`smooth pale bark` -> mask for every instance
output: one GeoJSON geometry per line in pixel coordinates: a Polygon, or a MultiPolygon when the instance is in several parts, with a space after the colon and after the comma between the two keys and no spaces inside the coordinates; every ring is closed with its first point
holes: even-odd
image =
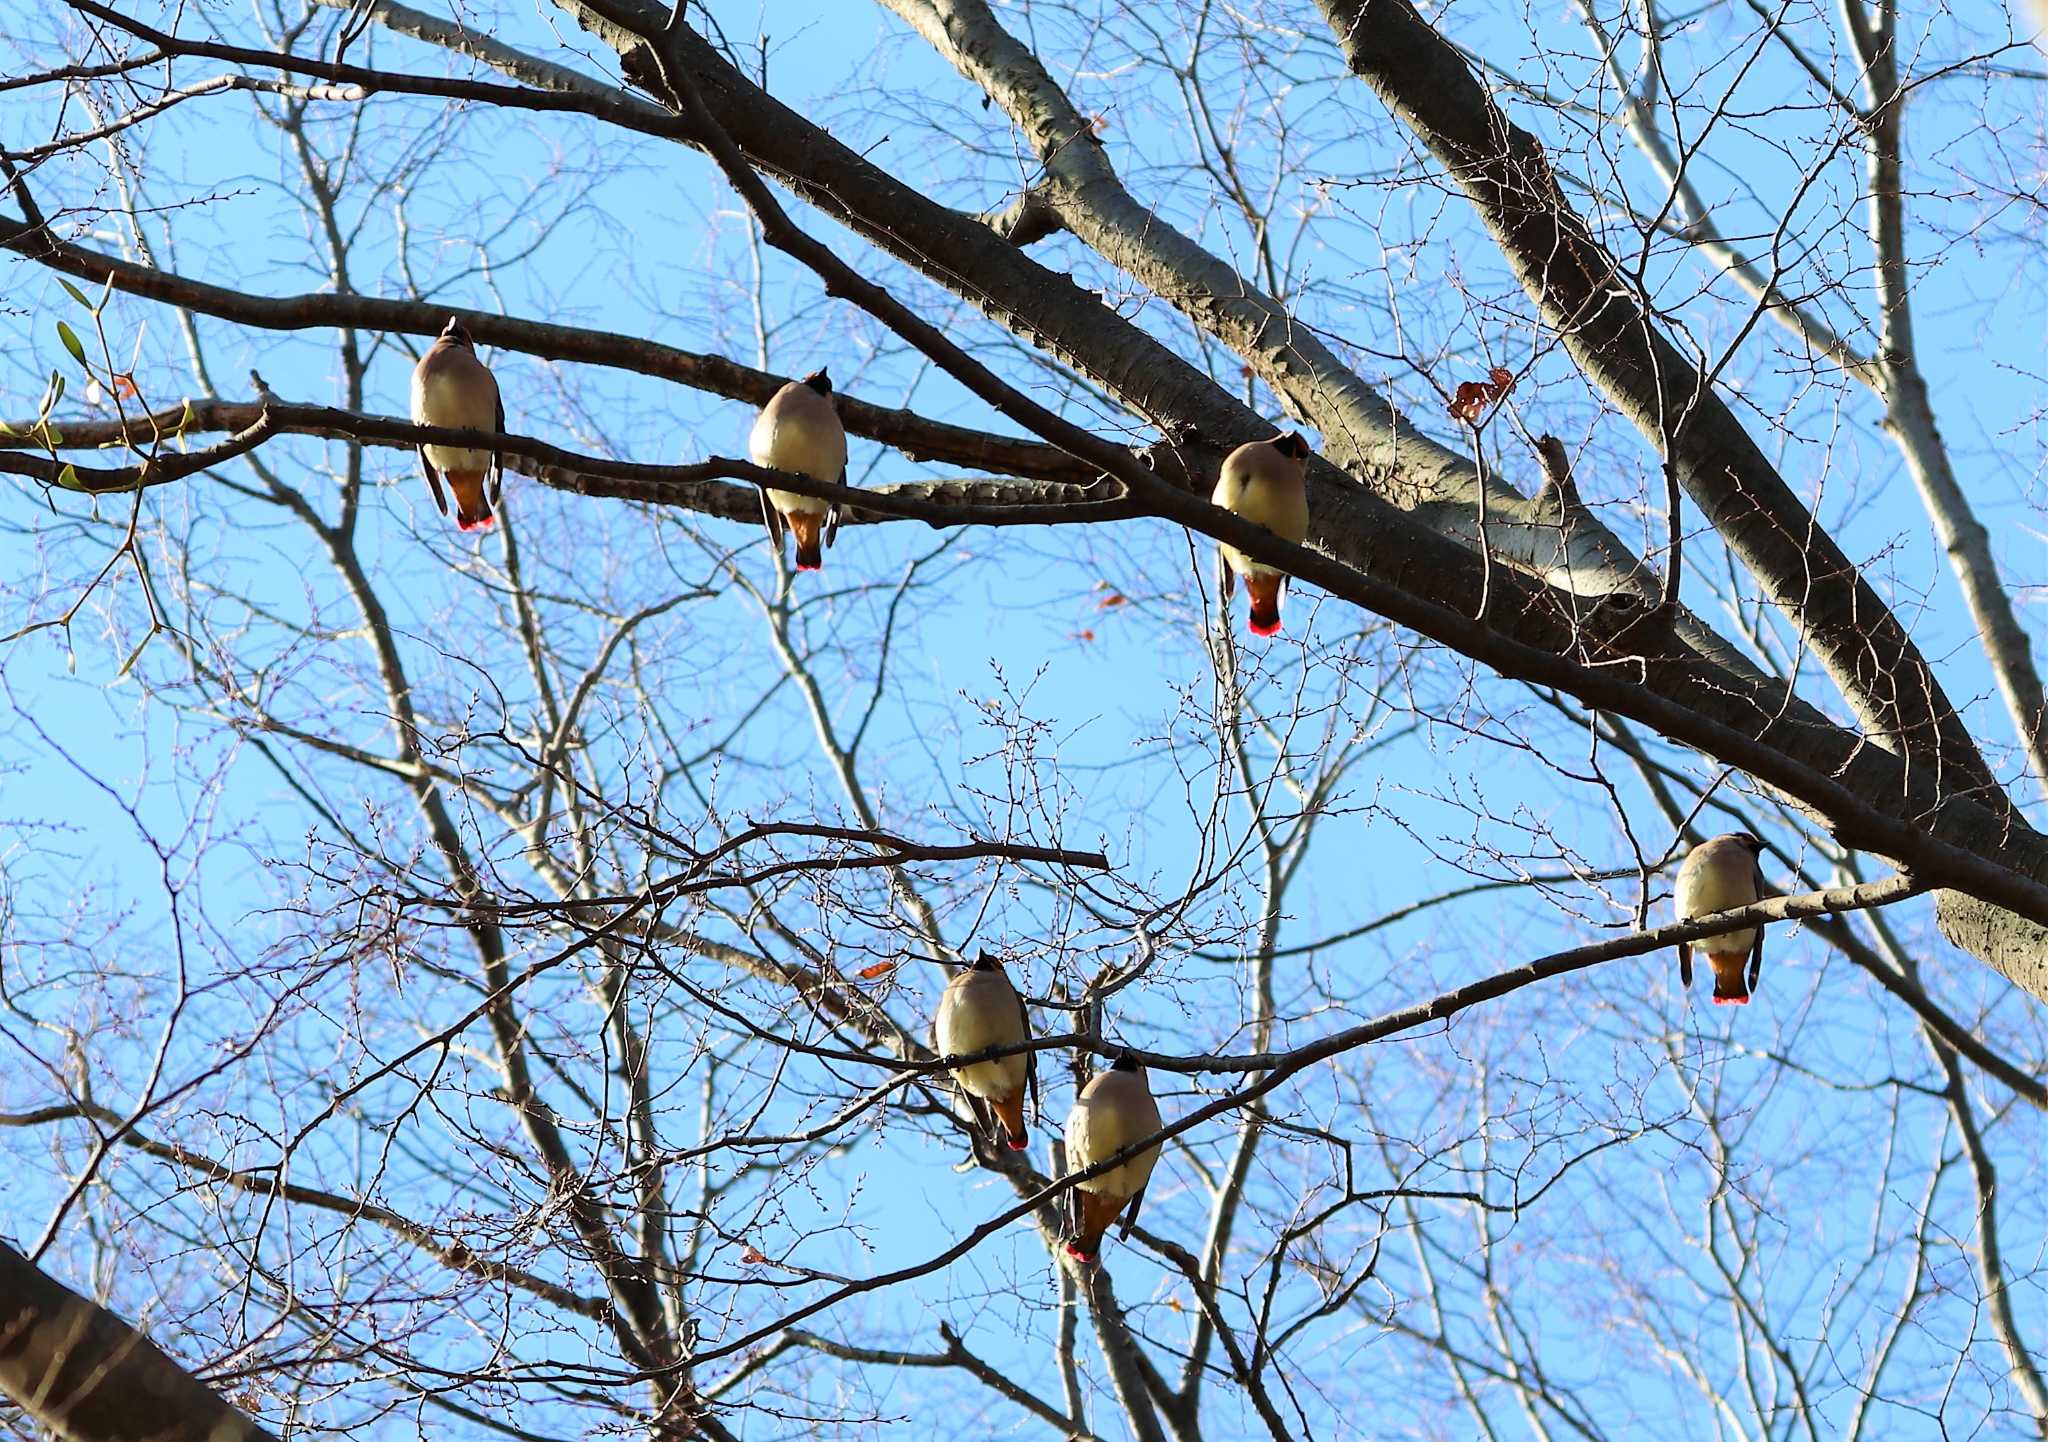
{"type": "Polygon", "coordinates": [[[0,1390],[34,1421],[65,1442],[274,1442],[274,1435],[241,1413],[128,1323],[60,1284],[5,1242],[0,1242],[0,1390]]]}
{"type": "Polygon", "coordinates": [[[1027,47],[1008,32],[984,0],[881,0],[1011,115],[1043,166],[1046,177],[1035,190],[1067,230],[1228,346],[1282,399],[1292,414],[1319,429],[1322,454],[1367,482],[1383,498],[1471,548],[1482,545],[1479,517],[1486,515],[1484,543],[1495,557],[1586,596],[1638,589],[1643,569],[1626,548],[1589,514],[1563,527],[1548,496],[1526,497],[1496,474],[1483,476],[1473,461],[1427,436],[1288,313],[1285,304],[1134,198],[1122,184],[1090,123],[1027,47]]]}

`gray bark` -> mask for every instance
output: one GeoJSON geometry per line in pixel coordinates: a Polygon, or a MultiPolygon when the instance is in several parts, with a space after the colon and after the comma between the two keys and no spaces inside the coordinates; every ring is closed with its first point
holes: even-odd
{"type": "Polygon", "coordinates": [[[130,1324],[52,1279],[14,1248],[0,1240],[0,1390],[38,1424],[65,1442],[274,1442],[274,1435],[241,1413],[130,1324]]]}

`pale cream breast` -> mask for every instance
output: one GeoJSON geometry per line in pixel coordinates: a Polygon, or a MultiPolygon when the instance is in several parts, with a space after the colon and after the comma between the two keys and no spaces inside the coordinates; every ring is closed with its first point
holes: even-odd
{"type": "MultiPolygon", "coordinates": [[[[1212,503],[1264,527],[1296,545],[1304,541],[1308,532],[1309,516],[1301,462],[1282,454],[1271,442],[1254,442],[1238,447],[1226,459],[1211,497],[1212,503]]],[[[1278,569],[1250,559],[1233,546],[1221,547],[1226,564],[1240,575],[1276,574],[1278,569]]]]}
{"type": "MultiPolygon", "coordinates": [[[[1022,1000],[1003,972],[965,970],[954,977],[940,997],[934,1028],[934,1048],[943,1055],[960,1055],[980,1051],[993,1046],[1012,1045],[1029,1039],[1022,1000]]],[[[1016,1095],[1025,1084],[1029,1057],[1021,1054],[958,1068],[953,1074],[966,1091],[981,1098],[1006,1098],[1016,1095]]]]}
{"type": "MultiPolygon", "coordinates": [[[[1677,919],[1686,920],[1753,903],[1759,899],[1754,853],[1739,843],[1715,839],[1694,849],[1682,864],[1674,887],[1677,919]]],[[[1698,940],[1692,944],[1703,951],[1716,954],[1747,953],[1755,944],[1757,929],[1749,928],[1698,940]]]]}
{"type": "MultiPolygon", "coordinates": [[[[1162,1129],[1161,1115],[1141,1072],[1108,1071],[1097,1074],[1084,1086],[1066,1123],[1067,1165],[1070,1171],[1081,1170],[1162,1129]]],[[[1100,1175],[1076,1184],[1083,1190],[1119,1197],[1129,1197],[1145,1186],[1157,1162],[1160,1147],[1152,1146],[1100,1175]]]]}
{"type": "MultiPolygon", "coordinates": [[[[777,392],[756,420],[749,437],[749,454],[754,464],[793,472],[826,482],[840,482],[846,469],[847,445],[844,429],[830,398],[801,383],[790,383],[777,392]]],[[[781,510],[823,513],[831,502],[771,489],[770,498],[781,510]]]]}
{"type": "MultiPolygon", "coordinates": [[[[414,370],[410,413],[415,424],[497,430],[498,391],[488,368],[464,350],[436,347],[414,370]]],[[[492,464],[489,450],[431,445],[424,447],[427,462],[443,473],[480,471],[492,464]]]]}

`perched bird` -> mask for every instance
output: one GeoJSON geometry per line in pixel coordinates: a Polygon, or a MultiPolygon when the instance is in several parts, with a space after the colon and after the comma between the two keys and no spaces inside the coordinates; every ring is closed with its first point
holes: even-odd
{"type": "MultiPolygon", "coordinates": [[[[1117,1058],[1110,1070],[1093,1076],[1080,1091],[1066,1124],[1066,1166],[1071,1173],[1102,1162],[1132,1144],[1159,1133],[1164,1124],[1142,1069],[1127,1053],[1117,1058]]],[[[1139,1213],[1144,1191],[1158,1158],[1160,1148],[1155,1143],[1100,1174],[1081,1181],[1068,1191],[1068,1254],[1083,1264],[1097,1263],[1101,1238],[1122,1213],[1124,1221],[1121,1235],[1127,1236],[1139,1213]]]]}
{"type": "MultiPolygon", "coordinates": [[[[1677,919],[1684,921],[1755,903],[1766,894],[1759,861],[1764,844],[1754,834],[1739,832],[1720,836],[1694,847],[1682,863],[1675,884],[1677,919]]],[[[1764,927],[1755,927],[1678,944],[1682,985],[1689,988],[1692,981],[1692,947],[1704,950],[1714,973],[1714,1003],[1719,1004],[1747,1004],[1760,976],[1763,955],[1764,927]]]]}
{"type": "MultiPolygon", "coordinates": [[[[769,400],[754,424],[749,441],[750,459],[757,465],[801,474],[824,482],[844,483],[847,459],[847,439],[832,397],[832,386],[827,370],[821,369],[799,381],[786,384],[769,400]]],[[[770,535],[779,549],[784,524],[794,536],[798,570],[820,570],[823,550],[836,538],[840,509],[833,503],[769,487],[763,494],[763,517],[770,535]]]]}
{"type": "MultiPolygon", "coordinates": [[[[470,333],[458,318],[451,318],[413,370],[410,417],[415,424],[504,432],[506,418],[498,387],[490,370],[477,358],[470,333]]],[[[493,451],[428,444],[419,447],[420,461],[441,513],[449,513],[441,482],[444,475],[455,496],[457,525],[464,533],[485,530],[494,525],[494,507],[502,497],[502,459],[493,451]]]]}
{"type": "MultiPolygon", "coordinates": [[[[1032,1034],[1025,1002],[1008,977],[1001,961],[985,952],[951,979],[940,998],[933,1029],[933,1049],[942,1056],[959,1056],[1029,1041],[1032,1034]]],[[[966,1095],[984,1131],[992,1136],[999,1128],[1011,1151],[1026,1149],[1025,1102],[1027,1088],[1036,1102],[1035,1053],[1021,1053],[958,1067],[951,1073],[966,1095]]]]}
{"type": "MultiPolygon", "coordinates": [[[[1299,432],[1289,432],[1270,440],[1241,444],[1225,458],[1211,503],[1262,526],[1297,545],[1306,539],[1309,521],[1303,466],[1311,448],[1299,432]]],[[[1224,588],[1227,601],[1232,576],[1242,576],[1250,601],[1249,627],[1254,635],[1269,636],[1281,631],[1280,601],[1289,577],[1280,570],[1254,560],[1227,543],[1219,547],[1226,567],[1224,588]]]]}

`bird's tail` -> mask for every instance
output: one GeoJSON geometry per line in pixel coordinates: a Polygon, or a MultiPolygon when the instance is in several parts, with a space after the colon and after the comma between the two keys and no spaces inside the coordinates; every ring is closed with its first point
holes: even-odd
{"type": "Polygon", "coordinates": [[[1009,1149],[1013,1151],[1025,1151],[1029,1146],[1024,1113],[1025,1091],[1021,1088],[1010,1097],[991,1099],[990,1105],[1004,1134],[1009,1149]]]}
{"type": "Polygon", "coordinates": [[[1272,636],[1282,631],[1281,599],[1286,577],[1279,573],[1247,574],[1243,579],[1250,600],[1249,627],[1252,633],[1259,636],[1272,636]]]}
{"type": "Polygon", "coordinates": [[[814,571],[822,568],[822,536],[825,520],[825,514],[790,511],[784,516],[795,541],[795,554],[797,569],[801,571],[814,571]]]}
{"type": "Polygon", "coordinates": [[[1098,1262],[1101,1239],[1128,1202],[1127,1198],[1078,1189],[1074,1193],[1078,1217],[1075,1233],[1066,1243],[1067,1254],[1081,1263],[1091,1265],[1098,1262]]]}
{"type": "Polygon", "coordinates": [[[459,530],[466,533],[486,531],[493,527],[495,519],[485,485],[485,471],[461,472],[449,471],[445,477],[456,501],[456,518],[459,530]]]}
{"type": "Polygon", "coordinates": [[[1744,970],[1745,957],[1740,953],[1708,955],[1714,975],[1713,1001],[1717,1005],[1745,1005],[1752,999],[1746,980],[1744,970]]]}

